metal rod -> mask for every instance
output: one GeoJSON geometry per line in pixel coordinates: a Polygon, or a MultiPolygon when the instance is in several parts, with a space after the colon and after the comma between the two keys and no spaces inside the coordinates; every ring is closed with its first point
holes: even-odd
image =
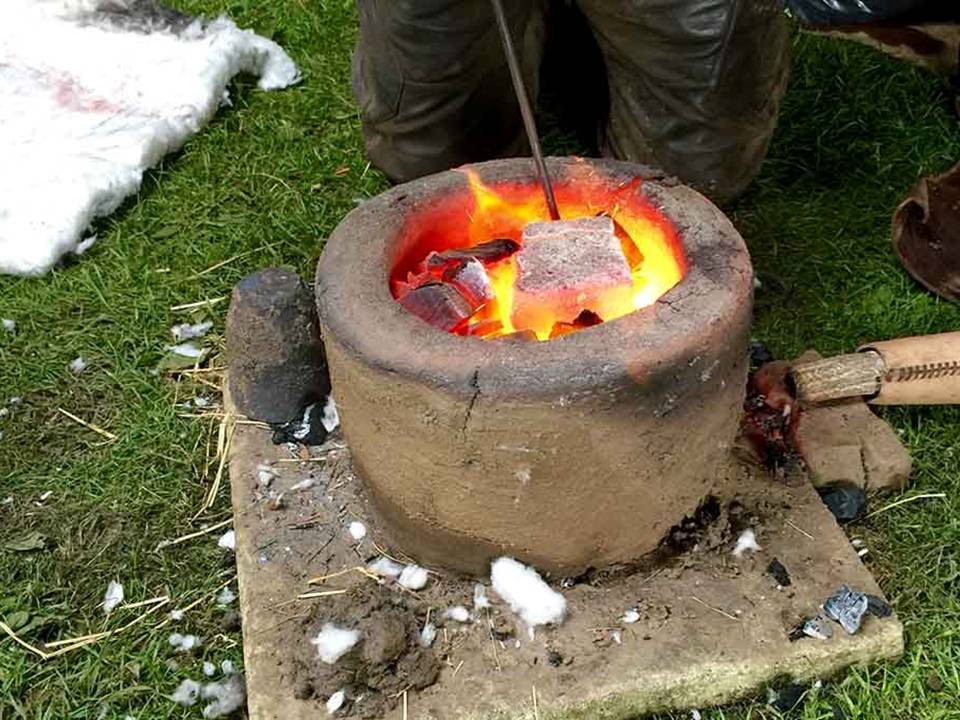
{"type": "Polygon", "coordinates": [[[491,0],[518,103],[523,122],[544,193],[551,220],[560,220],[559,212],[550,179],[540,145],[533,113],[523,80],[501,0],[491,0]]]}

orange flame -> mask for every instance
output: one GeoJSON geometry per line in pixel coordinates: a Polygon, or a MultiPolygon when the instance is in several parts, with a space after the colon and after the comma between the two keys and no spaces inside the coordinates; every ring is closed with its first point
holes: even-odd
{"type": "MultiPolygon", "coordinates": [[[[620,185],[594,172],[585,161],[554,188],[562,219],[568,220],[606,213],[622,228],[626,237],[621,237],[625,256],[630,264],[633,281],[632,301],[605,303],[603,321],[609,321],[651,305],[681,280],[686,271],[686,261],[677,232],[671,221],[640,193],[640,178],[620,185]]],[[[417,213],[405,229],[403,250],[392,276],[395,297],[398,285],[431,251],[470,247],[497,238],[508,238],[520,243],[524,227],[533,222],[550,220],[541,188],[538,183],[499,183],[493,186],[485,184],[473,170],[465,169],[469,192],[454,194],[417,213]]],[[[556,317],[537,327],[515,327],[512,314],[517,268],[516,255],[487,267],[496,298],[471,316],[462,333],[498,337],[522,330],[532,330],[540,340],[548,340],[555,332],[556,317]]]]}

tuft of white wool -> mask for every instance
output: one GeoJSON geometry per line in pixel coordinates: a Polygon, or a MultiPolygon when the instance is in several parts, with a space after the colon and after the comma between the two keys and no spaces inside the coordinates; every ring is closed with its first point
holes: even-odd
{"type": "Polygon", "coordinates": [[[199,358],[206,352],[205,348],[201,348],[194,344],[188,342],[174,345],[169,345],[164,348],[166,350],[180,356],[194,359],[199,358]]]}
{"type": "Polygon", "coordinates": [[[228,660],[221,661],[221,672],[225,675],[231,674],[236,672],[232,661],[228,660]]]}
{"type": "Polygon", "coordinates": [[[377,574],[392,578],[398,578],[404,569],[403,566],[384,556],[381,556],[367,566],[367,569],[377,574]]]}
{"type": "Polygon", "coordinates": [[[473,590],[473,605],[475,612],[492,606],[486,594],[486,590],[485,586],[479,583],[475,583],[473,590]]]}
{"type": "Polygon", "coordinates": [[[110,581],[107,588],[102,605],[104,612],[108,614],[117,606],[124,601],[124,590],[122,584],[116,581],[110,581]]]}
{"type": "Polygon", "coordinates": [[[8,402],[12,406],[17,406],[22,404],[22,397],[16,396],[10,398],[8,402]]]}
{"type": "Polygon", "coordinates": [[[740,558],[747,552],[755,552],[761,549],[757,541],[754,530],[748,528],[741,533],[732,552],[735,558],[740,558]]]}
{"type": "Polygon", "coordinates": [[[257,482],[260,490],[266,490],[270,485],[278,476],[277,472],[269,465],[262,463],[257,467],[257,482]]]}
{"type": "Polygon", "coordinates": [[[204,706],[202,714],[204,718],[216,718],[228,716],[243,706],[246,699],[246,690],[244,681],[242,676],[237,674],[230,674],[221,681],[205,684],[201,690],[201,697],[205,700],[211,700],[212,702],[204,706]]]}
{"type": "Polygon", "coordinates": [[[538,625],[562,623],[566,613],[566,599],[548,586],[535,570],[511,558],[501,557],[493,562],[491,568],[491,581],[493,589],[510,607],[513,612],[520,616],[531,628],[538,625]]]}
{"type": "Polygon", "coordinates": [[[236,542],[235,531],[231,529],[223,534],[218,541],[218,547],[231,551],[235,551],[235,546],[236,542]]]}
{"type": "Polygon", "coordinates": [[[10,412],[8,408],[4,407],[0,407],[0,418],[6,417],[9,413],[10,412]]]}
{"type": "Polygon", "coordinates": [[[435,625],[431,623],[426,623],[421,631],[419,641],[421,646],[427,648],[432,647],[437,635],[437,629],[435,625]]]}
{"type": "Polygon", "coordinates": [[[171,334],[175,342],[180,342],[203,337],[213,326],[213,321],[205,321],[200,323],[194,324],[186,323],[175,325],[171,327],[171,334]]]}
{"type": "Polygon", "coordinates": [[[330,623],[325,623],[316,637],[309,641],[317,647],[318,654],[322,662],[332,665],[336,663],[339,659],[356,645],[360,637],[359,632],[355,630],[340,628],[330,623]]]}
{"type": "Polygon", "coordinates": [[[50,498],[53,494],[53,491],[49,490],[43,492],[38,498],[39,502],[44,502],[50,498]]]}
{"type": "Polygon", "coordinates": [[[321,422],[323,426],[328,433],[333,432],[340,423],[339,416],[333,396],[330,394],[324,406],[321,422]]]}
{"type": "Polygon", "coordinates": [[[346,698],[346,694],[344,689],[340,689],[331,695],[326,702],[326,707],[328,715],[334,715],[343,705],[346,698]]]}
{"type": "Polygon", "coordinates": [[[201,639],[194,635],[190,634],[185,635],[178,633],[172,633],[168,638],[168,643],[180,652],[189,652],[202,644],[201,639]]]}
{"type": "Polygon", "coordinates": [[[632,624],[638,622],[640,618],[639,612],[635,609],[630,609],[625,611],[622,617],[622,622],[628,624],[632,624]]]}
{"type": "Polygon", "coordinates": [[[191,679],[184,679],[170,697],[172,701],[181,706],[188,707],[195,704],[200,694],[201,690],[200,684],[191,679]]]}
{"type": "Polygon", "coordinates": [[[173,621],[179,621],[183,619],[185,612],[181,609],[175,609],[169,612],[169,618],[173,621]]]}
{"type": "Polygon", "coordinates": [[[367,528],[362,522],[354,521],[350,523],[348,530],[351,536],[357,542],[361,541],[367,534],[367,528]]]}
{"type": "Polygon", "coordinates": [[[0,323],[5,331],[12,335],[16,333],[16,323],[14,320],[7,318],[0,319],[0,323]]]}
{"type": "Polygon", "coordinates": [[[690,715],[691,720],[702,720],[702,717],[700,711],[696,709],[692,709],[694,710],[691,710],[691,717],[690,715]]]}
{"type": "Polygon", "coordinates": [[[410,590],[420,590],[426,586],[428,579],[428,571],[424,568],[418,565],[407,565],[402,571],[397,581],[401,586],[410,590]]]}
{"type": "Polygon", "coordinates": [[[313,486],[316,482],[316,477],[310,476],[300,481],[299,481],[290,487],[290,492],[301,491],[306,490],[313,486]]]}
{"type": "Polygon", "coordinates": [[[202,673],[208,677],[211,677],[215,675],[216,671],[216,667],[213,662],[205,661],[202,666],[202,673]]]}
{"type": "Polygon", "coordinates": [[[471,616],[468,610],[463,605],[456,605],[458,606],[453,606],[445,610],[443,617],[458,622],[465,623],[469,621],[471,616]]]}
{"type": "Polygon", "coordinates": [[[227,606],[233,603],[237,596],[229,587],[225,587],[219,594],[217,598],[217,604],[221,606],[227,606]]]}
{"type": "Polygon", "coordinates": [[[70,371],[75,374],[79,374],[84,372],[88,366],[85,360],[80,356],[79,356],[70,362],[68,366],[70,371]]]}

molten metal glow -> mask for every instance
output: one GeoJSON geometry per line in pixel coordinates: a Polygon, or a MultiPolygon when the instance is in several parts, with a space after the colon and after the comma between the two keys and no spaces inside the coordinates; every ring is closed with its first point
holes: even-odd
{"type": "MultiPolygon", "coordinates": [[[[641,194],[640,179],[617,185],[597,173],[584,160],[555,187],[561,218],[567,220],[607,213],[622,229],[621,242],[633,276],[633,301],[605,307],[604,321],[612,320],[652,304],[681,280],[686,271],[686,262],[679,237],[671,221],[641,194]]],[[[468,192],[450,196],[419,212],[404,230],[403,251],[391,278],[395,297],[399,285],[431,251],[470,247],[497,238],[508,238],[521,243],[523,228],[530,223],[550,219],[540,186],[536,183],[499,183],[493,186],[483,183],[475,172],[467,168],[468,192]]],[[[553,322],[533,328],[515,327],[511,315],[517,271],[515,255],[487,268],[497,298],[477,311],[457,333],[492,338],[523,330],[532,330],[541,341],[557,334],[553,322]]]]}

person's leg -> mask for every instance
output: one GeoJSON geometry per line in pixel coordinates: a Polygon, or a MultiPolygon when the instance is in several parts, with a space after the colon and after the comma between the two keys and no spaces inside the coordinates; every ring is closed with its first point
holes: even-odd
{"type": "Polygon", "coordinates": [[[785,88],[789,61],[787,24],[779,0],[578,0],[588,19],[604,55],[609,78],[610,110],[603,151],[619,158],[656,165],[722,202],[740,193],[757,174],[775,127],[780,99],[785,88]]]}
{"type": "MultiPolygon", "coordinates": [[[[392,180],[400,182],[469,162],[524,153],[526,148],[520,117],[489,0],[358,0],[360,33],[353,59],[352,88],[361,108],[366,146],[370,160],[392,180]]],[[[505,2],[506,12],[532,99],[536,97],[536,82],[542,45],[542,14],[539,0],[505,2]]]]}

